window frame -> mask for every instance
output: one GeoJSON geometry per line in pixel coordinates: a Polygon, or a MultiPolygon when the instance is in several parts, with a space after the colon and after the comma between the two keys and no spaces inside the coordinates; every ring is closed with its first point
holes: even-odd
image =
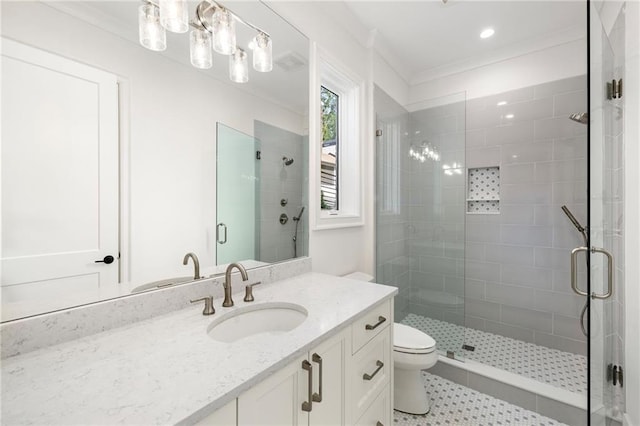
{"type": "Polygon", "coordinates": [[[340,64],[327,53],[318,48],[316,56],[315,79],[311,79],[313,83],[312,110],[317,112],[313,115],[318,118],[315,130],[315,166],[317,170],[314,177],[316,184],[313,193],[316,199],[314,230],[331,229],[360,226],[364,226],[363,207],[363,187],[362,138],[365,134],[364,124],[365,120],[365,81],[340,64]],[[321,189],[322,123],[320,100],[321,85],[339,96],[338,116],[338,137],[337,156],[338,194],[338,210],[322,210],[320,205],[321,189]]]}

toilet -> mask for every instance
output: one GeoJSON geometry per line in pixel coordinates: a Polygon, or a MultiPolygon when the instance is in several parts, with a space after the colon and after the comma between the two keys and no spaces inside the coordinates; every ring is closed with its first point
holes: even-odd
{"type": "Polygon", "coordinates": [[[394,366],[394,409],[402,412],[421,415],[429,412],[430,408],[429,399],[424,387],[421,371],[432,367],[438,361],[438,353],[436,349],[436,343],[434,339],[421,331],[409,326],[394,322],[393,344],[394,366]]]}
{"type": "MultiPolygon", "coordinates": [[[[421,370],[430,368],[437,363],[438,357],[435,340],[424,332],[404,324],[394,323],[393,338],[394,378],[394,409],[408,414],[424,415],[430,411],[430,402],[424,387],[421,370]]],[[[360,271],[343,276],[346,278],[363,281],[373,281],[373,277],[360,271]]]]}

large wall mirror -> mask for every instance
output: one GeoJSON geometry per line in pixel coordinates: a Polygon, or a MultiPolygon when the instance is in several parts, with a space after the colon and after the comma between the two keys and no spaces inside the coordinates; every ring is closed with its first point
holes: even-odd
{"type": "MultiPolygon", "coordinates": [[[[224,5],[248,23],[270,34],[273,48],[273,71],[261,73],[253,69],[250,42],[257,32],[252,27],[236,21],[237,46],[248,52],[248,83],[231,82],[229,57],[213,51],[213,67],[199,70],[190,64],[190,35],[166,32],[166,50],[157,53],[140,45],[138,27],[139,1],[2,1],[1,6],[2,66],[2,244],[1,248],[2,322],[194,280],[193,252],[199,260],[199,276],[206,277],[224,271],[224,264],[241,260],[248,268],[307,255],[308,229],[305,213],[308,147],[308,39],[260,1],[228,2],[224,5]]],[[[193,17],[200,2],[188,2],[189,16],[193,17]]]]}

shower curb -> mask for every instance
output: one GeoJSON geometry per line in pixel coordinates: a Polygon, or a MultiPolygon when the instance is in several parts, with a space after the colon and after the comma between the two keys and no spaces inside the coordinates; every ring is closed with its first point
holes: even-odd
{"type": "Polygon", "coordinates": [[[460,361],[440,355],[438,362],[429,372],[459,384],[538,413],[569,425],[583,424],[587,418],[587,394],[579,394],[506,371],[471,360],[460,361]]]}

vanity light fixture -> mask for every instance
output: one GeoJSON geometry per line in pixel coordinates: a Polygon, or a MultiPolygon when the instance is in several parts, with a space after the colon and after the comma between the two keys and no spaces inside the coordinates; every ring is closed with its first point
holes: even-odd
{"type": "Polygon", "coordinates": [[[250,47],[253,51],[253,68],[259,72],[270,72],[273,68],[272,42],[269,36],[261,32],[254,39],[250,45],[250,47]]]}
{"type": "Polygon", "coordinates": [[[232,55],[236,50],[236,42],[235,21],[233,15],[225,7],[216,7],[212,16],[211,30],[214,38],[213,49],[217,52],[224,55],[232,55]]]}
{"type": "Polygon", "coordinates": [[[160,20],[163,27],[167,30],[176,33],[186,33],[189,27],[188,16],[188,8],[186,0],[159,0],[160,20]]]}
{"type": "Polygon", "coordinates": [[[166,33],[165,28],[161,25],[159,9],[155,4],[145,3],[140,6],[138,10],[139,32],[139,40],[142,46],[150,50],[157,51],[162,51],[166,49],[166,33]]]}
{"type": "Polygon", "coordinates": [[[210,33],[203,29],[195,28],[190,33],[190,46],[191,64],[195,67],[201,69],[207,69],[212,67],[213,63],[212,38],[210,33]]]}
{"type": "Polygon", "coordinates": [[[481,31],[480,36],[482,39],[486,39],[494,35],[495,31],[493,28],[487,28],[481,31]]]}
{"type": "Polygon", "coordinates": [[[139,35],[142,46],[155,51],[166,50],[166,30],[178,33],[188,32],[189,26],[193,27],[190,33],[190,50],[191,62],[194,67],[204,69],[211,68],[213,64],[213,51],[230,56],[229,63],[230,77],[233,82],[243,83],[248,81],[248,64],[246,51],[238,47],[236,39],[236,21],[257,32],[256,36],[249,42],[249,47],[253,52],[253,67],[258,72],[270,72],[273,68],[272,41],[270,35],[261,29],[240,17],[229,9],[214,0],[203,0],[197,5],[194,18],[188,21],[188,4],[186,0],[143,0],[143,4],[139,8],[139,35]]]}
{"type": "Polygon", "coordinates": [[[248,81],[248,64],[247,55],[245,51],[239,48],[237,48],[235,52],[229,57],[229,74],[230,78],[233,82],[240,83],[244,83],[248,81]]]}

